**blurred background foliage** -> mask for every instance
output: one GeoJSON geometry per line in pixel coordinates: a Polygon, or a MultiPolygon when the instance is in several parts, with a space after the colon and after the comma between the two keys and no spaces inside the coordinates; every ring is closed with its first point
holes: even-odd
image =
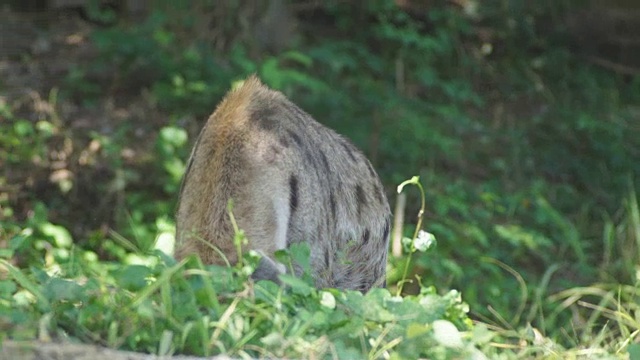
{"type": "MultiPolygon", "coordinates": [[[[427,192],[426,229],[438,237],[437,249],[414,258],[412,273],[441,290],[459,288],[477,318],[515,326],[529,323],[561,338],[587,316],[579,309],[542,316],[558,306],[547,297],[567,288],[599,283],[635,285],[640,257],[640,216],[637,203],[640,147],[640,6],[633,1],[526,0],[432,0],[320,1],[300,0],[88,1],[7,1],[1,12],[0,115],[0,245],[22,266],[66,261],[72,247],[87,249],[103,259],[123,261],[130,250],[151,250],[159,237],[171,232],[179,183],[191,146],[201,126],[232,83],[255,72],[269,85],[283,92],[321,122],[352,139],[368,155],[386,184],[391,202],[395,202],[395,185],[413,175],[420,175],[427,192]]],[[[398,280],[405,258],[392,258],[388,283],[398,280]]],[[[406,216],[411,224],[420,203],[409,195],[406,216]]],[[[413,233],[409,223],[404,233],[413,233]]]]}

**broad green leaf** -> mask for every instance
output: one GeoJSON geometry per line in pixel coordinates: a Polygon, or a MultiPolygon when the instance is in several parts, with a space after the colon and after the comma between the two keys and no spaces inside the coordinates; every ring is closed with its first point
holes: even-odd
{"type": "Polygon", "coordinates": [[[77,283],[71,280],[68,280],[56,277],[52,277],[45,285],[43,289],[44,295],[52,302],[63,300],[77,301],[83,299],[83,287],[77,283]]]}

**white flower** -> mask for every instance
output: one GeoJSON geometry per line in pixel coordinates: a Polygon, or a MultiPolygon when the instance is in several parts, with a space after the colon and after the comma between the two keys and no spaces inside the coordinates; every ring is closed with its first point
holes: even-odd
{"type": "Polygon", "coordinates": [[[322,291],[321,294],[321,299],[320,301],[321,305],[329,309],[334,309],[336,306],[336,302],[335,298],[331,293],[326,291],[322,291]]]}
{"type": "Polygon", "coordinates": [[[435,320],[433,324],[434,337],[437,342],[446,347],[453,348],[461,348],[463,345],[462,337],[460,333],[457,329],[454,324],[446,320],[435,320]]]}
{"type": "Polygon", "coordinates": [[[414,245],[415,249],[421,252],[425,252],[428,249],[435,244],[436,240],[434,235],[431,233],[421,230],[420,230],[418,234],[418,236],[414,241],[414,245]]]}

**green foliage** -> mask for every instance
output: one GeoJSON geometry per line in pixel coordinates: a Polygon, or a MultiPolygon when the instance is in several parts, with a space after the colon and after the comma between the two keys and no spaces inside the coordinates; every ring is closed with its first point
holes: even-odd
{"type": "Polygon", "coordinates": [[[114,234],[114,239],[133,239],[134,241],[128,248],[134,248],[143,251],[148,251],[153,248],[156,240],[164,233],[171,232],[173,228],[171,217],[174,207],[182,175],[184,171],[187,151],[187,136],[185,130],[169,126],[159,129],[157,137],[153,147],[155,151],[155,157],[152,164],[141,168],[134,168],[125,163],[121,155],[127,142],[125,138],[125,125],[123,131],[110,137],[94,133],[94,138],[100,145],[114,175],[106,185],[107,191],[124,200],[119,203],[118,234],[114,234]],[[151,203],[149,198],[158,193],[164,194],[151,203]],[[150,172],[153,176],[144,175],[150,172]]]}
{"type": "MultiPolygon", "coordinates": [[[[419,295],[395,298],[386,289],[376,289],[365,295],[355,291],[316,290],[311,283],[300,280],[283,289],[268,281],[248,283],[247,275],[238,268],[203,266],[196,257],[178,263],[159,253],[146,258],[147,265],[132,264],[117,267],[93,261],[78,260],[78,265],[87,271],[70,274],[64,265],[56,275],[36,269],[20,271],[5,261],[0,263],[10,276],[1,283],[0,320],[11,329],[11,338],[32,337],[25,330],[40,320],[51,337],[60,331],[88,342],[101,339],[109,346],[160,354],[187,353],[206,356],[222,353],[232,356],[321,357],[337,356],[341,358],[378,358],[382,356],[405,359],[422,357],[441,358],[479,354],[478,345],[485,346],[471,330],[471,324],[467,316],[468,306],[461,301],[460,293],[453,291],[441,296],[432,288],[423,288],[419,295]]],[[[301,258],[308,249],[291,249],[291,258],[301,258]]]]}
{"type": "Polygon", "coordinates": [[[25,224],[17,224],[10,222],[2,222],[8,246],[2,253],[2,257],[7,258],[18,257],[26,264],[42,266],[48,266],[70,257],[73,243],[71,235],[67,229],[62,226],[51,223],[47,218],[47,211],[44,205],[40,203],[35,205],[33,217],[25,224]]]}
{"type": "MultiPolygon", "coordinates": [[[[261,23],[251,2],[157,1],[144,21],[94,28],[89,39],[98,56],[87,63],[72,64],[62,83],[38,103],[38,111],[24,110],[22,99],[0,96],[0,256],[21,268],[0,281],[0,329],[11,323],[13,337],[33,337],[38,320],[52,325],[84,324],[75,335],[89,341],[100,339],[109,345],[164,354],[184,349],[201,355],[222,352],[270,356],[325,354],[328,348],[345,357],[385,355],[439,357],[453,356],[438,335],[451,329],[438,315],[461,304],[448,289],[460,289],[474,317],[489,323],[506,342],[529,344],[516,353],[523,357],[565,354],[571,356],[637,353],[636,298],[640,241],[638,199],[640,136],[637,124],[638,77],[618,75],[591,64],[575,51],[564,20],[584,10],[581,1],[461,1],[464,10],[437,2],[426,11],[413,11],[389,0],[360,3],[333,1],[317,4],[312,17],[304,12],[291,47],[267,53],[256,44],[254,26],[261,23]],[[365,296],[315,290],[303,279],[285,277],[286,291],[264,283],[247,288],[241,280],[252,267],[251,253],[241,268],[206,268],[194,262],[179,265],[151,252],[172,247],[175,202],[190,145],[206,117],[230,85],[254,72],[322,122],[351,138],[370,158],[390,190],[410,173],[418,173],[424,184],[424,199],[410,194],[407,213],[419,207],[423,224],[405,226],[405,256],[389,261],[389,282],[406,295],[402,301],[381,290],[365,296]],[[132,121],[111,121],[105,130],[96,125],[89,131],[73,129],[73,119],[58,115],[58,102],[76,102],[86,109],[100,109],[103,102],[123,103],[141,94],[161,116],[150,115],[142,142],[132,121]],[[421,323],[405,323],[381,317],[407,315],[430,295],[439,306],[421,323]],[[438,247],[422,253],[418,235],[423,227],[438,239],[438,247]],[[76,176],[55,176],[61,155],[68,165],[87,157],[86,165],[64,168],[76,176]],[[140,337],[124,331],[133,319],[141,322],[140,337]],[[354,305],[380,310],[373,316],[354,305]],[[434,284],[442,295],[421,284],[434,284]],[[295,311],[311,307],[298,319],[295,311]],[[102,263],[98,258],[127,264],[102,263]]],[[[463,334],[463,348],[472,343],[484,351],[497,334],[477,326],[463,334]]],[[[89,18],[112,24],[115,15],[92,4],[89,18]]],[[[448,314],[444,317],[464,331],[462,318],[448,314]]],[[[295,251],[284,255],[303,263],[304,253],[295,251]]]]}
{"type": "Polygon", "coordinates": [[[174,194],[178,193],[178,186],[186,169],[185,166],[185,161],[181,159],[184,153],[179,150],[186,148],[188,135],[184,129],[173,127],[165,127],[160,130],[158,139],[155,146],[158,150],[160,164],[168,176],[164,179],[164,189],[167,194],[174,194]]]}

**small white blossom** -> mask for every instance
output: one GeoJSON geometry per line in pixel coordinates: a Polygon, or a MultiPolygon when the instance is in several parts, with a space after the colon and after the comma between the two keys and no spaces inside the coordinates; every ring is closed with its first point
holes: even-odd
{"type": "Polygon", "coordinates": [[[415,249],[421,252],[425,252],[428,249],[435,244],[436,240],[434,235],[431,233],[421,230],[420,230],[418,234],[418,237],[415,239],[414,244],[415,249]]]}
{"type": "Polygon", "coordinates": [[[336,306],[336,302],[335,298],[331,293],[326,291],[322,291],[321,294],[321,299],[320,301],[321,305],[329,309],[334,309],[336,306]]]}
{"type": "Polygon", "coordinates": [[[446,347],[453,348],[461,348],[463,345],[462,337],[455,325],[450,322],[446,320],[435,320],[433,324],[434,337],[437,342],[446,347]]]}

